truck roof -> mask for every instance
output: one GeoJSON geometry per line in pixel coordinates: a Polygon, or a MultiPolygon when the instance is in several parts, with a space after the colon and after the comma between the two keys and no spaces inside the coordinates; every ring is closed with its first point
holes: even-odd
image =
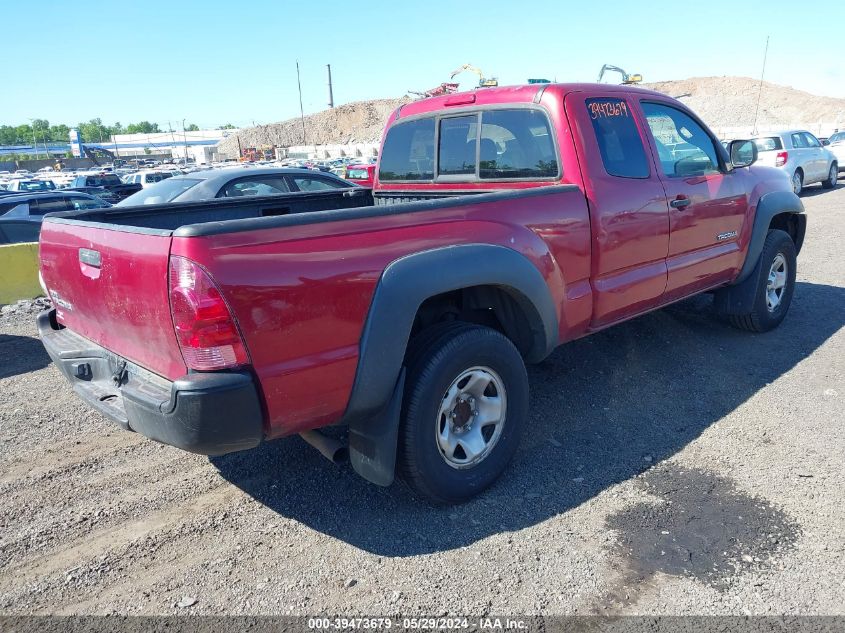
{"type": "Polygon", "coordinates": [[[627,92],[664,97],[668,95],[648,89],[627,85],[584,83],[549,83],[547,84],[531,84],[485,88],[477,88],[467,91],[422,99],[402,106],[398,110],[397,119],[441,110],[448,107],[455,106],[487,105],[505,103],[527,103],[538,102],[544,92],[553,91],[563,96],[571,92],[589,91],[605,93],[610,92],[627,92]]]}

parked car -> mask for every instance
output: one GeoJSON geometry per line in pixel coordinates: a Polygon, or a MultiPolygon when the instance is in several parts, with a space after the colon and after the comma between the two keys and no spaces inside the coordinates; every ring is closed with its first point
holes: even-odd
{"type": "Polygon", "coordinates": [[[33,193],[19,193],[0,196],[0,244],[38,241],[39,233],[43,217],[47,213],[75,210],[97,209],[111,206],[100,199],[84,193],[70,192],[37,192],[33,193]]]}
{"type": "Polygon", "coordinates": [[[34,180],[18,179],[9,182],[6,189],[11,192],[27,192],[54,191],[57,187],[51,180],[34,180]]]}
{"type": "Polygon", "coordinates": [[[163,170],[145,170],[129,174],[122,179],[125,184],[138,185],[141,189],[149,187],[180,173],[178,172],[163,170]]]}
{"type": "Polygon", "coordinates": [[[838,132],[831,135],[828,139],[826,149],[833,153],[836,158],[839,172],[845,171],[845,132],[838,132]]]}
{"type": "Polygon", "coordinates": [[[39,335],[53,361],[85,402],[124,428],[195,453],[220,454],[252,448],[264,441],[297,433],[329,455],[339,454],[339,441],[313,431],[331,424],[347,425],[352,468],[375,484],[390,485],[397,470],[421,496],[440,503],[461,502],[489,487],[510,462],[523,433],[530,433],[527,363],[539,362],[564,343],[701,292],[714,292],[716,309],[740,328],[758,332],[775,329],[788,314],[806,223],[802,205],[781,170],[754,164],[758,151],[752,141],[735,140],[726,151],[693,111],[664,94],[635,87],[593,84],[542,84],[452,94],[406,103],[389,117],[373,189],[353,188],[75,212],[45,218],[40,248],[41,274],[55,308],[38,316],[39,335]]]}
{"type": "Polygon", "coordinates": [[[345,179],[360,186],[368,187],[372,187],[374,182],[376,164],[351,164],[346,167],[345,175],[345,179]]]}
{"type": "Polygon", "coordinates": [[[232,168],[215,169],[178,176],[150,186],[122,201],[118,206],[131,206],[202,200],[225,197],[265,196],[300,191],[318,191],[354,187],[355,185],[331,174],[304,169],[272,168],[253,168],[247,169],[236,167],[232,168]]]}
{"type": "Polygon", "coordinates": [[[824,188],[835,188],[839,169],[836,155],[823,146],[815,136],[804,130],[790,130],[758,136],[754,139],[759,155],[760,164],[776,167],[784,171],[791,179],[793,190],[798,195],[808,184],[821,183],[824,188]]]}
{"type": "Polygon", "coordinates": [[[69,183],[69,188],[77,191],[81,191],[98,196],[109,202],[118,202],[133,194],[141,189],[139,185],[123,183],[116,174],[102,173],[95,174],[83,174],[75,176],[69,183]]]}

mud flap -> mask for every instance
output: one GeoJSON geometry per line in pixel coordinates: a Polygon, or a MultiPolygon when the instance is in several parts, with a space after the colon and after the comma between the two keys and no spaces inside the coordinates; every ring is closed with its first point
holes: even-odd
{"type": "Polygon", "coordinates": [[[739,284],[717,290],[714,294],[714,307],[719,314],[726,315],[744,315],[752,312],[760,280],[760,256],[750,275],[739,284]]]}
{"type": "Polygon", "coordinates": [[[349,438],[350,460],[353,469],[362,477],[379,486],[389,486],[394,482],[398,442],[398,435],[406,371],[403,366],[387,406],[378,414],[371,418],[352,421],[349,426],[349,438]]]}

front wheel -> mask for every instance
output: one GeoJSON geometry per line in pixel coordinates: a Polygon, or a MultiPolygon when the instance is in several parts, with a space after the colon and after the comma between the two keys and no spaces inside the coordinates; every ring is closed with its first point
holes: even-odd
{"type": "Polygon", "coordinates": [[[822,182],[823,188],[828,189],[833,189],[836,185],[838,177],[838,166],[836,163],[832,163],[829,171],[828,178],[822,182]]]}
{"type": "Polygon", "coordinates": [[[797,259],[795,246],[789,234],[780,230],[769,230],[760,258],[757,291],[752,309],[748,314],[731,316],[733,324],[739,328],[755,332],[766,332],[778,326],[787,314],[794,291],[797,259]]]}
{"type": "Polygon", "coordinates": [[[506,468],[518,445],[527,416],[528,402],[528,380],[523,360],[511,341],[496,330],[470,324],[454,324],[431,336],[422,333],[423,343],[412,345],[407,357],[408,373],[400,434],[399,474],[416,492],[435,504],[462,503],[490,486],[506,468]]]}

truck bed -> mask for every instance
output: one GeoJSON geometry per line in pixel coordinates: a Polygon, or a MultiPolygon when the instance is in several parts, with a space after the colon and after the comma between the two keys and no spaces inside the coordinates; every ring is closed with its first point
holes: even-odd
{"type": "Polygon", "coordinates": [[[364,325],[379,279],[389,264],[414,253],[481,243],[521,253],[548,282],[553,306],[563,305],[564,285],[571,281],[578,313],[561,319],[569,327],[578,327],[589,310],[583,281],[589,272],[589,221],[585,196],[575,184],[526,189],[422,199],[385,204],[376,202],[370,189],[362,189],[67,212],[45,216],[40,248],[42,278],[56,305],[55,321],[86,340],[87,347],[103,349],[115,371],[125,361],[130,381],[148,371],[175,385],[189,372],[177,342],[170,304],[169,267],[174,258],[190,259],[210,275],[234,318],[249,355],[249,370],[265,400],[264,437],[278,437],[333,422],[343,416],[355,378],[364,325]],[[569,253],[569,266],[559,273],[555,261],[558,254],[569,253]]]}

